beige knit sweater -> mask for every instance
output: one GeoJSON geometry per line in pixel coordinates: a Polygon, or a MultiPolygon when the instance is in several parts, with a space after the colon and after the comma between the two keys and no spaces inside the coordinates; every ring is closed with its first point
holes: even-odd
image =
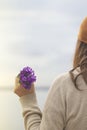
{"type": "MultiPolygon", "coordinates": [[[[34,93],[21,97],[20,99],[21,105],[22,103],[24,122],[25,126],[25,130],[87,130],[87,86],[84,81],[81,75],[77,81],[80,89],[84,90],[82,91],[78,91],[75,87],[70,77],[70,75],[68,71],[67,73],[63,74],[62,75],[57,77],[50,88],[48,94],[47,99],[44,106],[43,112],[41,112],[37,102],[36,94],[34,93]]],[[[77,70],[74,72],[76,76],[79,72],[77,70]]]]}

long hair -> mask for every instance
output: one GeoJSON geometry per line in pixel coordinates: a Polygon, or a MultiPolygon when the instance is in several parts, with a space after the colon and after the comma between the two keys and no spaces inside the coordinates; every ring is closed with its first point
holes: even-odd
{"type": "Polygon", "coordinates": [[[77,40],[76,48],[73,62],[73,69],[69,71],[71,78],[76,88],[76,89],[80,90],[78,87],[77,83],[77,79],[81,74],[83,78],[86,84],[87,84],[87,44],[81,41],[77,40]],[[74,78],[74,74],[73,71],[78,67],[80,67],[81,72],[74,78]]]}

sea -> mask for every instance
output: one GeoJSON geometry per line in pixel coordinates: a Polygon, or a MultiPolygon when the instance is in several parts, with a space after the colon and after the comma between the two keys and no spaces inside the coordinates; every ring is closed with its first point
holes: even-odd
{"type": "MultiPolygon", "coordinates": [[[[19,97],[15,94],[14,93],[12,89],[7,88],[5,89],[0,89],[0,130],[25,130],[24,127],[24,122],[22,114],[22,109],[21,105],[19,101],[19,97]]],[[[38,89],[36,89],[37,98],[39,106],[39,107],[41,110],[42,111],[44,106],[44,102],[45,103],[48,92],[48,88],[47,87],[43,88],[44,87],[40,88],[42,87],[39,88],[38,86],[38,89]]]]}

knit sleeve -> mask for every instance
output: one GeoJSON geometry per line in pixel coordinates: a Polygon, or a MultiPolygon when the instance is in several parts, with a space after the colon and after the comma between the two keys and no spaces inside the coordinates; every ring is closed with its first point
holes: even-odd
{"type": "Polygon", "coordinates": [[[57,79],[53,84],[49,90],[48,94],[44,107],[43,111],[42,113],[39,107],[37,102],[36,93],[34,93],[24,96],[20,98],[20,101],[22,105],[23,111],[24,122],[25,126],[25,130],[63,130],[65,125],[65,109],[64,92],[61,85],[62,80],[61,79],[57,79]]]}

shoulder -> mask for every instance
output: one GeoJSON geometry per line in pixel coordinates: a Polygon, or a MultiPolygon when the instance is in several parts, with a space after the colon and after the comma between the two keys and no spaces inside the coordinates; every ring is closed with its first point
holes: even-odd
{"type": "Polygon", "coordinates": [[[78,91],[76,89],[73,82],[72,81],[69,71],[66,72],[61,74],[55,77],[49,89],[48,93],[49,97],[55,97],[59,95],[60,95],[60,97],[64,98],[67,96],[65,95],[70,95],[72,92],[73,94],[78,91]]]}
{"type": "Polygon", "coordinates": [[[60,100],[64,103],[66,96],[67,89],[69,88],[68,85],[69,87],[69,82],[71,82],[71,80],[69,72],[66,72],[61,74],[57,76],[56,76],[52,83],[50,88],[48,92],[46,104],[47,106],[48,102],[48,101],[52,101],[53,100],[55,102],[59,101],[60,103],[60,100]]]}
{"type": "Polygon", "coordinates": [[[64,73],[63,73],[55,77],[52,83],[53,84],[65,84],[71,82],[72,82],[69,71],[64,73]]]}
{"type": "Polygon", "coordinates": [[[76,89],[72,81],[69,71],[64,73],[63,73],[55,77],[53,81],[49,90],[50,91],[56,91],[54,92],[58,91],[56,92],[61,92],[65,93],[69,91],[74,91],[72,90],[76,89]]]}

